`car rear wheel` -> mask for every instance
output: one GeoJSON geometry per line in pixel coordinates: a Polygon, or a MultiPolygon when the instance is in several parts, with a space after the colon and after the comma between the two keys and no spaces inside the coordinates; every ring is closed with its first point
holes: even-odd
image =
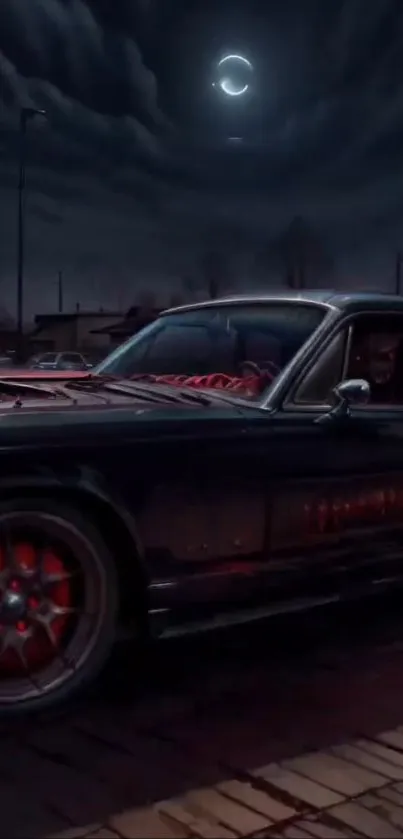
{"type": "Polygon", "coordinates": [[[0,504],[0,716],[39,711],[67,700],[92,681],[105,662],[114,641],[118,600],[118,583],[113,559],[95,527],[72,508],[43,499],[27,499],[0,504]]]}

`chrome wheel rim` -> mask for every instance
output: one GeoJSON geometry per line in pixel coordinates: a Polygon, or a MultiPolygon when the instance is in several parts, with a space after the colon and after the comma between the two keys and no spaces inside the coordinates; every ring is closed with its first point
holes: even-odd
{"type": "Polygon", "coordinates": [[[106,571],[96,549],[74,524],[57,516],[35,511],[31,512],[20,511],[3,515],[0,519],[0,706],[15,704],[37,700],[61,688],[81,673],[96,645],[102,630],[106,608],[106,571]]]}

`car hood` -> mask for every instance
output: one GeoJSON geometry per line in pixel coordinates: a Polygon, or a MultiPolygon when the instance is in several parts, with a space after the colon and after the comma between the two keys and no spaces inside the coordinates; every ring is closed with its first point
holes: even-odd
{"type": "MultiPolygon", "coordinates": [[[[138,436],[145,440],[159,435],[192,434],[194,429],[199,429],[218,418],[228,420],[243,413],[242,405],[209,393],[191,394],[182,400],[174,387],[156,397],[140,390],[136,393],[126,393],[115,388],[115,382],[111,383],[111,387],[92,390],[69,388],[67,384],[54,382],[50,384],[0,380],[0,446],[22,449],[26,446],[64,446],[71,442],[85,446],[129,437],[138,436]],[[175,392],[175,398],[169,398],[175,392]]],[[[122,385],[126,389],[128,383],[123,380],[122,385]]]]}
{"type": "Polygon", "coordinates": [[[174,410],[193,409],[206,409],[216,405],[227,406],[232,403],[243,403],[242,399],[231,399],[228,395],[212,391],[196,391],[191,388],[181,388],[171,385],[153,385],[122,379],[105,379],[86,376],[69,377],[69,381],[62,381],[48,377],[44,380],[39,380],[35,377],[23,377],[3,378],[0,373],[0,416],[18,413],[62,413],[66,414],[98,411],[102,413],[112,409],[129,409],[132,414],[133,410],[143,413],[160,410],[168,407],[174,410]]]}
{"type": "Polygon", "coordinates": [[[47,370],[24,368],[12,368],[0,369],[0,380],[3,379],[7,380],[12,379],[18,381],[31,380],[40,381],[59,380],[68,380],[78,378],[85,378],[90,375],[89,371],[75,370],[47,370]]]}

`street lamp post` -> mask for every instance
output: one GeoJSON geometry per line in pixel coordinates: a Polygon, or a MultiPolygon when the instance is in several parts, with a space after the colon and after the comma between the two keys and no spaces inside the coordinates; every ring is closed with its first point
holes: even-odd
{"type": "Polygon", "coordinates": [[[19,131],[19,167],[18,190],[18,217],[17,240],[17,359],[22,362],[23,350],[24,276],[25,234],[25,204],[24,199],[25,195],[26,153],[26,139],[27,125],[28,121],[38,115],[46,116],[45,111],[33,108],[22,108],[20,112],[19,131]]]}
{"type": "Polygon", "coordinates": [[[396,254],[395,269],[395,295],[401,295],[401,279],[403,259],[403,255],[400,251],[396,254]]]}

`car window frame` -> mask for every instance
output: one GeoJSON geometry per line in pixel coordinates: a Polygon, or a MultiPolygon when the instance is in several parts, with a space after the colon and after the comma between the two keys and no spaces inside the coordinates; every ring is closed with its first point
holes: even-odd
{"type": "MultiPolygon", "coordinates": [[[[331,343],[339,332],[347,328],[347,332],[344,349],[344,355],[342,365],[342,377],[340,381],[343,381],[346,373],[353,335],[353,325],[359,319],[365,317],[373,317],[377,312],[371,309],[358,312],[349,313],[337,320],[322,344],[318,344],[307,369],[301,370],[293,382],[281,405],[281,409],[286,412],[311,414],[326,413],[334,407],[334,403],[329,400],[327,403],[299,403],[295,401],[295,394],[301,387],[303,382],[311,372],[315,365],[319,365],[322,353],[331,343]]],[[[403,404],[389,405],[378,405],[370,403],[366,405],[354,406],[353,411],[359,413],[368,414],[373,412],[377,414],[386,413],[403,412],[403,404]]],[[[395,318],[400,316],[403,324],[403,312],[394,310],[383,310],[379,313],[384,317],[390,316],[395,318]]]]}
{"type": "MultiPolygon", "coordinates": [[[[320,342],[323,335],[326,342],[331,334],[333,337],[340,324],[340,310],[335,306],[329,303],[321,303],[311,302],[311,305],[318,306],[324,311],[324,317],[315,330],[273,382],[269,384],[262,396],[259,408],[270,413],[282,410],[288,398],[288,394],[294,391],[296,383],[303,374],[306,368],[304,365],[310,365],[315,362],[318,356],[318,347],[322,346],[320,342]]],[[[312,411],[312,406],[305,406],[312,411]]]]}

